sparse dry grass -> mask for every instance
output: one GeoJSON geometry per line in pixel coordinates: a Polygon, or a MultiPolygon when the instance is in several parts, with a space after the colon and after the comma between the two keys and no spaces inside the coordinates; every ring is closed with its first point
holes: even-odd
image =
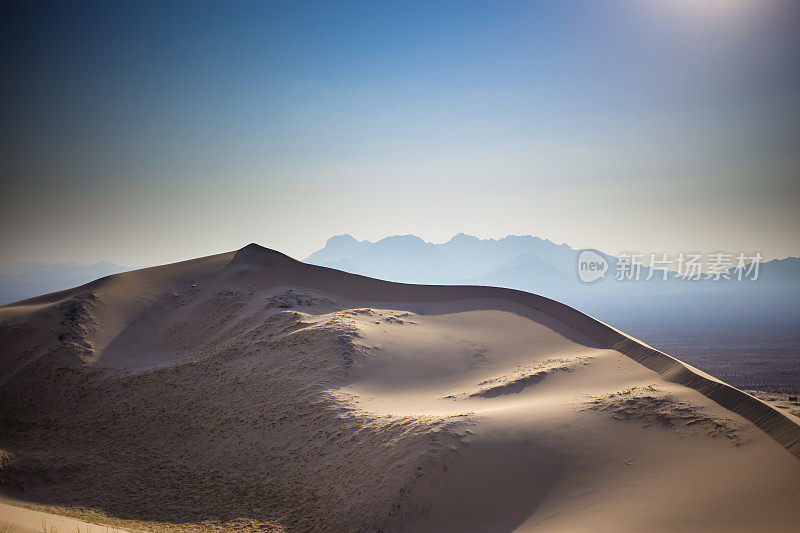
{"type": "MultiPolygon", "coordinates": [[[[253,315],[234,316],[212,334],[204,331],[181,331],[175,346],[195,342],[179,363],[137,373],[114,375],[70,374],[58,391],[46,390],[40,377],[31,374],[29,383],[42,387],[40,398],[51,399],[45,408],[64,414],[40,419],[34,428],[25,418],[3,430],[8,441],[16,437],[14,469],[20,477],[55,468],[70,468],[74,476],[93,479],[86,487],[41,486],[45,498],[59,502],[47,511],[87,522],[151,531],[257,531],[347,529],[348,523],[364,524],[362,529],[380,529],[402,514],[399,501],[422,470],[436,467],[440,456],[452,453],[464,421],[460,418],[386,417],[358,411],[349,399],[328,394],[348,381],[349,370],[364,355],[359,344],[359,317],[337,309],[321,316],[282,308],[277,304],[308,308],[309,295],[299,299],[278,294],[275,305],[253,315]],[[58,500],[65,491],[81,495],[80,505],[64,505],[58,500]],[[59,435],[58,446],[30,446],[55,434],[59,435]],[[143,486],[137,476],[140,471],[152,472],[153,482],[143,486]],[[153,412],[169,431],[151,426],[153,412]],[[249,472],[245,478],[233,474],[240,470],[249,472]],[[134,516],[135,520],[117,520],[118,516],[134,516]],[[389,464],[391,468],[372,468],[376,464],[389,464]],[[251,466],[246,457],[260,457],[251,466]],[[99,399],[115,397],[109,404],[99,399]]],[[[215,295],[202,303],[204,312],[228,313],[229,300],[215,295]]],[[[372,319],[405,319],[401,313],[373,314],[372,319]]],[[[231,297],[236,312],[247,292],[231,297]]],[[[53,521],[49,520],[38,531],[48,533],[53,521]]],[[[21,410],[7,410],[18,418],[21,410]]],[[[60,526],[66,533],[75,526],[60,526]]]]}

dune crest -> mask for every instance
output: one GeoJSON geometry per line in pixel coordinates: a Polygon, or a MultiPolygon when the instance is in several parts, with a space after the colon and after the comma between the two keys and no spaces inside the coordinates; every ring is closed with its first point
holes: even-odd
{"type": "Polygon", "coordinates": [[[580,530],[590,524],[594,530],[636,531],[720,530],[749,525],[764,531],[789,531],[800,519],[800,426],[770,406],[563,304],[525,292],[487,287],[407,285],[382,281],[300,262],[252,243],[235,252],[109,276],[80,287],[0,307],[0,451],[0,487],[14,499],[78,517],[101,515],[105,521],[134,529],[319,530],[580,530]]]}

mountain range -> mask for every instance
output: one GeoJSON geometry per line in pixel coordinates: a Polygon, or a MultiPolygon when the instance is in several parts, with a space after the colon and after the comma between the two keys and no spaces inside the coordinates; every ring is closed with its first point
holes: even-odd
{"type": "MultiPolygon", "coordinates": [[[[533,292],[566,303],[610,324],[638,332],[656,323],[662,326],[763,324],[795,331],[800,324],[800,259],[793,257],[760,263],[758,280],[736,281],[733,270],[728,272],[732,280],[684,280],[671,271],[664,282],[659,271],[648,282],[649,270],[644,266],[639,281],[614,279],[620,261],[617,257],[594,250],[608,265],[605,277],[591,283],[583,283],[578,277],[578,260],[581,250],[534,236],[508,236],[498,239],[483,239],[460,233],[444,243],[434,244],[414,235],[395,235],[373,242],[342,235],[330,237],[323,248],[306,257],[305,262],[390,281],[427,284],[487,285],[533,292]]],[[[80,285],[105,276],[139,268],[104,261],[89,265],[73,263],[19,263],[0,267],[0,305],[80,285]]]]}
{"type": "Polygon", "coordinates": [[[499,239],[481,239],[461,233],[443,244],[433,244],[413,235],[387,237],[376,242],[359,241],[349,235],[332,236],[324,247],[305,258],[306,262],[390,281],[431,284],[489,285],[533,292],[568,304],[609,323],[636,327],[641,321],[674,324],[699,321],[703,323],[793,325],[800,324],[800,259],[793,257],[758,264],[758,278],[738,281],[734,267],[724,272],[729,279],[711,280],[702,276],[700,280],[683,279],[672,270],[663,281],[661,270],[651,273],[647,267],[642,267],[639,280],[616,280],[615,274],[620,266],[620,258],[593,249],[594,256],[603,258],[608,266],[606,276],[592,283],[583,283],[578,275],[578,260],[581,250],[533,236],[509,236],[499,239]]]}

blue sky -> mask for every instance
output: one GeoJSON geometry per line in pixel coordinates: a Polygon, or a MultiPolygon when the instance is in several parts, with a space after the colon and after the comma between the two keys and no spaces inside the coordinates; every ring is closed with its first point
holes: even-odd
{"type": "Polygon", "coordinates": [[[800,9],[796,2],[741,0],[654,0],[650,2],[620,0],[583,2],[161,2],[3,3],[1,100],[0,107],[0,262],[37,260],[153,264],[234,249],[252,241],[301,257],[320,247],[331,234],[344,233],[373,240],[385,235],[413,233],[440,242],[461,231],[485,237],[525,233],[608,251],[757,250],[769,257],[799,256],[800,140],[800,9]]]}

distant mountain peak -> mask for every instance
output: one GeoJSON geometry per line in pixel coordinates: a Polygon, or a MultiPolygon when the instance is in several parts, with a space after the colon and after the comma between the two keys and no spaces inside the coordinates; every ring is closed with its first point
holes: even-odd
{"type": "Polygon", "coordinates": [[[359,241],[349,234],[331,236],[326,242],[325,247],[313,253],[304,260],[307,262],[317,264],[331,264],[342,260],[355,254],[374,244],[367,240],[359,241]]]}
{"type": "Polygon", "coordinates": [[[541,242],[546,242],[550,243],[553,242],[533,235],[514,235],[510,234],[498,240],[498,242],[503,241],[516,241],[531,240],[541,242]]]}
{"type": "Polygon", "coordinates": [[[384,243],[404,243],[425,244],[429,244],[420,237],[413,234],[408,234],[404,235],[397,235],[389,236],[379,240],[375,243],[376,245],[384,243]]]}
{"type": "Polygon", "coordinates": [[[466,234],[462,232],[453,236],[446,244],[451,244],[473,242],[482,242],[478,237],[466,234]]]}
{"type": "Polygon", "coordinates": [[[331,237],[326,241],[326,245],[333,245],[345,243],[357,243],[361,241],[359,241],[349,234],[344,234],[340,235],[336,235],[331,237]]]}

